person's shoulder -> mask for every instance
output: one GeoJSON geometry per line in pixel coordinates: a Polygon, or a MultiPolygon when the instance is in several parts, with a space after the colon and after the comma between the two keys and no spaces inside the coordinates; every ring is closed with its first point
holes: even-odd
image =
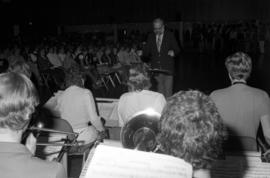
{"type": "Polygon", "coordinates": [[[255,95],[259,97],[267,97],[268,99],[268,95],[267,92],[264,91],[264,90],[257,88],[249,86],[247,86],[247,89],[255,95]]]}
{"type": "Polygon", "coordinates": [[[124,99],[135,95],[137,93],[133,92],[125,92],[127,93],[123,93],[120,97],[119,100],[124,100],[124,99]]]}
{"type": "Polygon", "coordinates": [[[211,98],[221,96],[226,94],[230,91],[230,87],[225,88],[219,89],[213,91],[210,95],[210,97],[213,97],[211,98]]]}
{"type": "Polygon", "coordinates": [[[35,157],[32,157],[31,159],[33,166],[33,170],[37,170],[41,171],[39,173],[41,176],[43,173],[46,174],[50,173],[52,175],[56,177],[62,178],[66,177],[65,174],[65,170],[62,164],[59,163],[54,161],[49,161],[43,160],[39,158],[35,157]]]}
{"type": "Polygon", "coordinates": [[[74,92],[87,93],[91,93],[91,91],[85,88],[80,87],[75,85],[69,87],[64,91],[67,92],[74,92]]]}
{"type": "Polygon", "coordinates": [[[152,97],[161,98],[159,97],[164,97],[162,93],[161,95],[161,93],[149,90],[142,90],[141,94],[143,95],[147,95],[152,97]]]}

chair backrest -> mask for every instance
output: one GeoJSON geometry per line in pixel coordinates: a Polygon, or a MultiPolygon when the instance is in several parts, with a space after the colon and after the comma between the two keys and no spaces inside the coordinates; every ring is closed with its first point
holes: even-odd
{"type": "Polygon", "coordinates": [[[228,140],[226,140],[224,144],[224,148],[226,152],[234,152],[251,151],[258,151],[257,143],[255,138],[242,136],[230,136],[229,135],[228,140]]]}

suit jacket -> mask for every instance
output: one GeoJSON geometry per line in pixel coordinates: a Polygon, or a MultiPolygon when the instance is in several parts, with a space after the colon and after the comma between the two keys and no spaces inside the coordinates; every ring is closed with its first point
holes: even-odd
{"type": "Polygon", "coordinates": [[[3,178],[65,178],[67,177],[65,171],[63,167],[60,163],[46,161],[32,156],[30,152],[24,145],[17,143],[0,142],[0,173],[1,173],[0,177],[3,178]]]}
{"type": "Polygon", "coordinates": [[[210,96],[214,101],[223,120],[225,125],[229,128],[229,134],[236,136],[242,136],[256,138],[257,131],[260,121],[263,116],[270,116],[270,100],[267,93],[259,89],[254,88],[243,84],[236,84],[227,88],[218,90],[212,92],[210,96]]]}
{"type": "Polygon", "coordinates": [[[162,44],[161,43],[160,53],[158,50],[156,43],[156,35],[153,33],[151,33],[148,37],[146,45],[144,48],[143,53],[144,56],[149,57],[150,57],[150,61],[152,68],[154,68],[166,70],[170,72],[172,75],[174,72],[174,58],[168,55],[168,51],[171,50],[173,50],[176,56],[180,51],[178,45],[174,36],[171,32],[167,31],[165,31],[163,35],[162,44]]]}

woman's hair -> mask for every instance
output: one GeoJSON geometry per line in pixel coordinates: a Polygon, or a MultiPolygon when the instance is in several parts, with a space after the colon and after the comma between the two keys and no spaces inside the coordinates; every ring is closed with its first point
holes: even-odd
{"type": "Polygon", "coordinates": [[[147,67],[143,64],[134,64],[129,70],[129,77],[127,83],[129,90],[138,90],[149,89],[151,87],[151,83],[150,78],[147,71],[147,67]]]}
{"type": "Polygon", "coordinates": [[[247,80],[247,79],[250,75],[252,68],[252,61],[250,57],[246,54],[242,52],[238,52],[226,58],[225,65],[230,76],[231,76],[232,80],[247,80]]]}
{"type": "Polygon", "coordinates": [[[167,154],[181,158],[193,165],[194,169],[209,168],[211,165],[212,160],[216,158],[222,154],[222,145],[225,135],[225,128],[221,120],[221,117],[214,103],[209,97],[198,91],[180,91],[168,99],[167,104],[163,111],[160,122],[160,127],[161,131],[157,139],[163,151],[167,154]]]}
{"type": "Polygon", "coordinates": [[[73,66],[65,72],[65,87],[68,88],[69,86],[76,85],[80,87],[83,87],[83,78],[82,73],[79,67],[75,65],[73,66]]]}
{"type": "Polygon", "coordinates": [[[24,129],[30,119],[30,115],[34,112],[35,108],[39,102],[37,92],[32,82],[25,75],[17,73],[12,72],[0,74],[0,128],[8,128],[15,131],[24,129]]]}
{"type": "Polygon", "coordinates": [[[23,74],[29,78],[31,77],[31,70],[29,65],[25,62],[21,60],[16,60],[15,62],[11,63],[8,70],[9,72],[13,72],[23,74]]]}

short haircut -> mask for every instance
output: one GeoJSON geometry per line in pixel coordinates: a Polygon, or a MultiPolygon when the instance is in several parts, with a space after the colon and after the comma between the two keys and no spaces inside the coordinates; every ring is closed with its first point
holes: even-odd
{"type": "Polygon", "coordinates": [[[129,70],[129,77],[127,83],[130,89],[134,90],[138,90],[149,89],[151,87],[151,83],[150,78],[148,74],[147,67],[143,64],[133,64],[129,70]]]}
{"type": "Polygon", "coordinates": [[[168,99],[167,104],[164,109],[160,121],[160,127],[161,131],[157,139],[160,145],[162,150],[166,154],[172,155],[183,159],[193,165],[194,169],[208,168],[211,167],[212,160],[218,158],[222,153],[222,143],[226,133],[219,113],[214,103],[210,98],[210,97],[198,91],[180,91],[168,99]]]}
{"type": "Polygon", "coordinates": [[[246,54],[242,52],[238,52],[226,58],[225,65],[229,74],[233,80],[247,80],[252,70],[252,61],[249,55],[246,54]]]}
{"type": "Polygon", "coordinates": [[[11,72],[7,73],[0,74],[0,128],[7,128],[15,131],[24,129],[30,119],[31,114],[35,111],[35,106],[39,103],[37,92],[33,84],[27,76],[21,74],[11,72]]]}

